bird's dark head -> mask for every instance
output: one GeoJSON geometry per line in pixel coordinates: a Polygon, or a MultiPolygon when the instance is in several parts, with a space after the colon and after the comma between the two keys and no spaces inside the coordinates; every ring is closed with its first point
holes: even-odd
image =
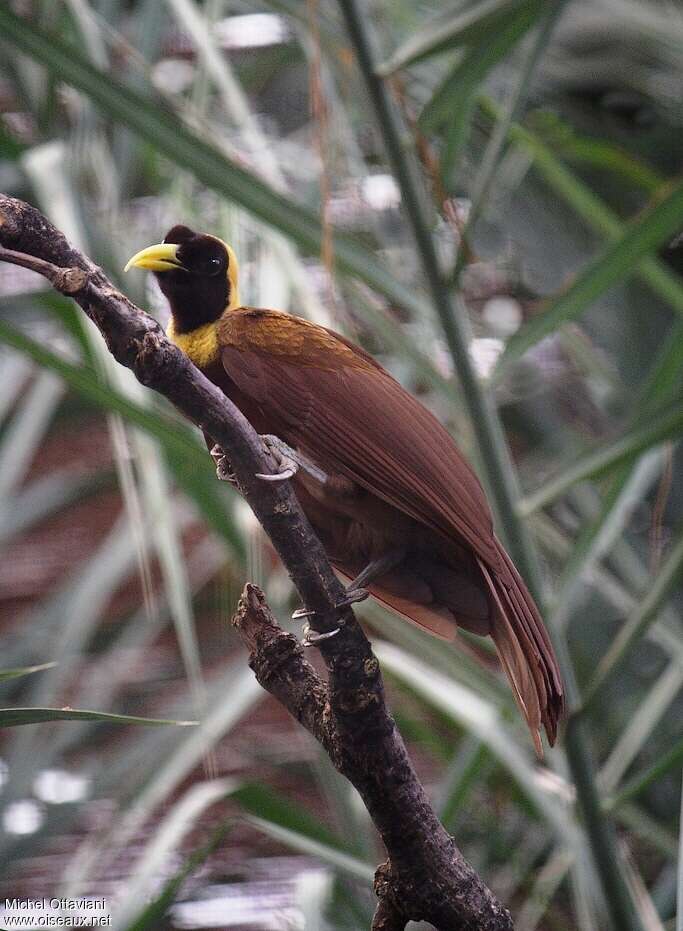
{"type": "Polygon", "coordinates": [[[173,318],[174,331],[178,334],[187,333],[218,319],[226,309],[230,310],[240,306],[238,287],[238,263],[231,247],[215,236],[196,233],[184,225],[175,225],[165,236],[163,242],[146,248],[137,253],[127,262],[125,269],[137,267],[153,271],[162,291],[168,300],[173,318]]]}

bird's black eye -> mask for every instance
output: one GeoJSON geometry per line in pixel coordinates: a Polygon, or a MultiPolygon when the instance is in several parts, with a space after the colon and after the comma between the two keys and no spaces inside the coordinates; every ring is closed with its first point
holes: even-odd
{"type": "Polygon", "coordinates": [[[220,255],[197,255],[190,266],[190,269],[197,274],[205,276],[213,276],[222,272],[225,267],[225,261],[220,255]]]}

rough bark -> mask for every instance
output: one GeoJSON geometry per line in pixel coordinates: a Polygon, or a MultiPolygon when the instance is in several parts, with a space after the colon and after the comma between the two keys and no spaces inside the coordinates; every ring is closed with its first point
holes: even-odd
{"type": "Polygon", "coordinates": [[[437,817],[415,772],[386,703],[379,664],[351,609],[334,609],[344,592],[288,483],[264,483],[254,474],[275,471],[275,463],[242,413],[170,342],[156,322],[117,291],[98,267],[69,245],[65,238],[33,206],[0,194],[0,259],[30,268],[42,274],[59,291],[72,297],[99,328],[114,358],[133,370],[140,382],[162,394],[226,450],[245,497],[273,543],[305,605],[316,612],[310,624],[318,633],[341,627],[340,634],[319,644],[329,674],[326,684],[306,660],[299,641],[279,627],[259,589],[247,584],[233,622],[250,652],[250,664],[259,680],[323,746],[336,766],[358,789],[384,842],[390,859],[377,870],[375,887],[379,902],[372,928],[390,931],[404,927],[408,920],[427,920],[442,931],[511,931],[510,913],[499,903],[463,857],[437,817]]]}

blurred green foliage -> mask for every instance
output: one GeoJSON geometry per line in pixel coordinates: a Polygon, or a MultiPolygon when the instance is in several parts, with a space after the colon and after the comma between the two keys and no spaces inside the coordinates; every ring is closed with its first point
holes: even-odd
{"type": "MultiPolygon", "coordinates": [[[[683,669],[680,436],[683,347],[683,115],[683,12],[673,3],[633,0],[388,2],[245,0],[37,0],[0,6],[0,188],[35,203],[137,301],[163,315],[163,303],[141,278],[121,279],[124,260],[179,221],[229,239],[242,259],[244,300],[296,311],[361,341],[445,422],[480,470],[508,543],[542,600],[570,690],[572,713],[564,739],[539,766],[496,670],[473,661],[467,636],[451,651],[372,604],[360,612],[374,635],[396,714],[435,802],[466,855],[513,911],[520,930],[673,929],[682,868],[677,863],[683,669]]],[[[263,889],[249,885],[263,851],[275,870],[283,850],[297,852],[286,878],[293,925],[324,929],[369,926],[372,869],[383,855],[358,799],[316,748],[264,698],[225,624],[245,577],[262,584],[284,619],[293,605],[289,583],[241,502],[215,481],[199,437],[111,362],[97,332],[33,278],[0,266],[0,619],[4,648],[0,685],[8,725],[1,748],[0,845],[5,895],[115,894],[118,928],[185,927],[173,901],[202,904],[222,882],[242,883],[256,908],[263,889]],[[125,717],[200,721],[194,728],[123,728],[125,717]]],[[[261,905],[263,927],[279,927],[277,906],[261,905]]],[[[220,927],[238,921],[224,897],[220,927]]],[[[192,927],[213,927],[200,909],[192,927]]]]}

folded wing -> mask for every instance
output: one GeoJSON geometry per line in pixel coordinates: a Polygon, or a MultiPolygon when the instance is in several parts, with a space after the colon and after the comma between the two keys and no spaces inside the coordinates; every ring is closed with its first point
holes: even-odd
{"type": "Polygon", "coordinates": [[[442,539],[467,547],[478,563],[492,599],[492,637],[519,704],[538,743],[538,729],[543,722],[552,743],[563,704],[561,680],[550,642],[536,607],[521,578],[494,533],[489,506],[478,479],[441,423],[368,355],[336,334],[296,317],[273,311],[244,308],[223,315],[220,331],[223,364],[232,381],[264,410],[283,440],[309,454],[322,468],[345,476],[438,534],[442,539]]]}

